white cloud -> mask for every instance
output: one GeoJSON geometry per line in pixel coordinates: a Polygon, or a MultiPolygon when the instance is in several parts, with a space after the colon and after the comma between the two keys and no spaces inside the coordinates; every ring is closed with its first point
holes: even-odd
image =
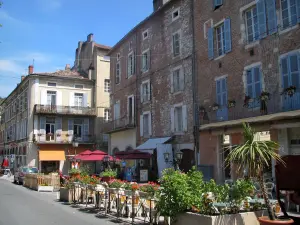
{"type": "Polygon", "coordinates": [[[25,68],[23,66],[16,62],[12,60],[6,59],[0,59],[0,76],[3,75],[5,75],[7,73],[20,74],[20,75],[24,73],[25,72],[25,68]]]}
{"type": "Polygon", "coordinates": [[[60,0],[36,0],[36,1],[40,7],[42,9],[46,11],[49,11],[56,10],[62,7],[62,1],[60,0]]]}

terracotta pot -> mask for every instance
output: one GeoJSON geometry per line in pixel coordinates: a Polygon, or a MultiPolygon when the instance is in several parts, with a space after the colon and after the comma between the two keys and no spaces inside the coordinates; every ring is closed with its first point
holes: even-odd
{"type": "Polygon", "coordinates": [[[263,217],[259,217],[258,219],[260,223],[260,225],[266,225],[281,224],[281,225],[288,224],[292,224],[295,222],[291,219],[281,220],[270,220],[269,217],[265,216],[263,217]]]}
{"type": "Polygon", "coordinates": [[[115,179],[112,177],[102,177],[101,181],[102,179],[102,183],[103,182],[109,183],[113,180],[115,179]]]}

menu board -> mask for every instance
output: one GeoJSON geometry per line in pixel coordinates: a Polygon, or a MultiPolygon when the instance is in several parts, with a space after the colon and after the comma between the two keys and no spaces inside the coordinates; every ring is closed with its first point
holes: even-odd
{"type": "Polygon", "coordinates": [[[140,182],[148,182],[148,170],[146,169],[141,169],[140,172],[140,182]]]}

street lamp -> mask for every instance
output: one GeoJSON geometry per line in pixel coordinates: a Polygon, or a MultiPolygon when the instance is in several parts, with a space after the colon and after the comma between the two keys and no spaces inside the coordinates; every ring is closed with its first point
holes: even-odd
{"type": "Polygon", "coordinates": [[[106,155],[105,157],[104,155],[103,161],[108,164],[107,165],[108,169],[110,169],[110,156],[106,155]]]}
{"type": "Polygon", "coordinates": [[[167,152],[163,153],[165,162],[168,163],[168,162],[173,163],[174,166],[176,170],[179,170],[179,165],[181,162],[183,154],[181,151],[177,152],[174,154],[174,149],[172,150],[173,152],[173,161],[169,161],[170,153],[167,152]]]}
{"type": "Polygon", "coordinates": [[[171,155],[167,152],[163,153],[165,161],[165,162],[169,162],[169,155],[171,155]]]}

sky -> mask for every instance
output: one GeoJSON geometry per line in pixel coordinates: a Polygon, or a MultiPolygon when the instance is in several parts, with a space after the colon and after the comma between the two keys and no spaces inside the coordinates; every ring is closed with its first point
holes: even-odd
{"type": "Polygon", "coordinates": [[[34,62],[34,72],[53,72],[59,69],[64,69],[66,64],[74,65],[75,51],[78,45],[78,41],[85,41],[88,34],[93,33],[96,43],[112,46],[116,44],[122,37],[147,16],[153,12],[152,0],[54,0],[0,0],[4,3],[0,9],[0,23],[2,26],[0,29],[0,97],[6,97],[16,86],[20,81],[22,75],[27,75],[28,66],[34,62]]]}

